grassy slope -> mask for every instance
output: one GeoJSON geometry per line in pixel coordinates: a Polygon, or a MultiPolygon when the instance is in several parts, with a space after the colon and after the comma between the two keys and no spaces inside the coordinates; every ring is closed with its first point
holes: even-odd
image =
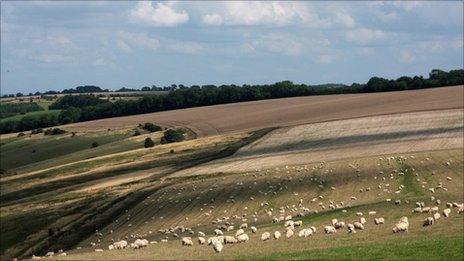
{"type": "Polygon", "coordinates": [[[1,119],[0,120],[0,121],[4,122],[3,121],[15,120],[19,120],[26,116],[39,115],[45,114],[49,114],[51,113],[56,115],[57,117],[61,110],[43,110],[45,111],[41,111],[29,112],[25,114],[21,114],[5,118],[1,119]]]}

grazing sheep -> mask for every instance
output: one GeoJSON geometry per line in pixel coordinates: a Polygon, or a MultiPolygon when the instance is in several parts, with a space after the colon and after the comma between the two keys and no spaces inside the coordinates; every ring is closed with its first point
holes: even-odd
{"type": "Polygon", "coordinates": [[[231,236],[224,236],[224,244],[232,244],[237,243],[237,239],[235,237],[231,236]]]}
{"type": "Polygon", "coordinates": [[[360,218],[360,223],[363,224],[365,224],[367,222],[365,218],[363,217],[360,218]]]}
{"type": "Polygon", "coordinates": [[[334,218],[334,219],[331,220],[332,225],[334,226],[338,221],[338,220],[334,218]]]}
{"type": "Polygon", "coordinates": [[[223,244],[219,241],[214,241],[213,246],[213,248],[216,253],[220,253],[221,252],[223,248],[223,244]]]}
{"type": "Polygon", "coordinates": [[[148,244],[148,240],[144,239],[136,239],[133,244],[133,248],[136,249],[143,248],[141,247],[146,247],[148,244]]]}
{"type": "Polygon", "coordinates": [[[113,250],[114,248],[114,244],[113,246],[112,244],[108,246],[108,250],[113,250]]]}
{"type": "Polygon", "coordinates": [[[429,226],[433,225],[434,221],[433,217],[427,217],[423,222],[423,226],[426,227],[424,226],[429,226]]]}
{"type": "Polygon", "coordinates": [[[369,211],[368,214],[371,215],[375,215],[376,213],[376,211],[369,211]]]}
{"type": "Polygon", "coordinates": [[[204,233],[200,231],[199,230],[198,234],[200,237],[204,237],[205,235],[205,233],[204,233]]]}
{"type": "Polygon", "coordinates": [[[363,216],[363,213],[361,212],[357,212],[356,215],[359,216],[363,216]]]}
{"type": "Polygon", "coordinates": [[[293,236],[294,235],[294,231],[291,229],[287,229],[286,234],[286,238],[289,238],[293,236]]]}
{"type": "Polygon", "coordinates": [[[421,207],[418,207],[414,208],[412,212],[415,213],[421,213],[422,212],[422,208],[421,207]]]}
{"type": "Polygon", "coordinates": [[[238,231],[237,229],[235,236],[240,236],[238,235],[244,234],[244,230],[243,229],[239,229],[238,231]]]}
{"type": "Polygon", "coordinates": [[[310,228],[314,234],[315,233],[316,233],[317,230],[315,226],[311,226],[310,228]]]}
{"type": "Polygon", "coordinates": [[[394,225],[396,226],[392,229],[394,234],[395,233],[401,232],[403,231],[408,232],[409,225],[408,218],[404,216],[403,216],[397,224],[394,225]]]}
{"type": "Polygon", "coordinates": [[[237,241],[240,243],[244,242],[248,242],[249,241],[249,237],[248,235],[243,233],[244,234],[239,234],[241,235],[237,236],[237,241]]]}
{"type": "Polygon", "coordinates": [[[269,240],[271,236],[269,232],[264,232],[261,236],[261,240],[264,241],[269,240]]]}
{"type": "Polygon", "coordinates": [[[334,224],[334,226],[336,229],[340,229],[341,228],[346,227],[345,222],[341,221],[338,221],[338,222],[334,224]]]}
{"type": "Polygon", "coordinates": [[[257,228],[255,226],[251,226],[251,229],[252,233],[256,233],[257,232],[257,228]]]}
{"type": "Polygon", "coordinates": [[[217,229],[215,229],[214,232],[216,236],[222,236],[223,234],[223,232],[221,230],[217,229]]]}
{"type": "Polygon", "coordinates": [[[289,220],[287,221],[286,221],[284,225],[285,227],[294,226],[294,221],[293,220],[289,220]]]}
{"type": "Polygon", "coordinates": [[[193,246],[193,242],[191,238],[192,237],[183,237],[181,241],[182,241],[182,245],[185,246],[193,246]]]}
{"type": "Polygon", "coordinates": [[[281,237],[281,233],[279,231],[275,231],[273,235],[274,239],[277,240],[281,237]]]}
{"type": "Polygon", "coordinates": [[[374,218],[374,223],[377,225],[384,224],[384,218],[380,217],[382,218],[374,218]]]}
{"type": "Polygon", "coordinates": [[[436,222],[439,218],[440,219],[441,216],[440,213],[436,212],[435,214],[434,212],[433,218],[436,222]]]}
{"type": "Polygon", "coordinates": [[[336,231],[335,227],[331,226],[325,226],[324,229],[326,234],[331,234],[336,233],[336,231]]]}
{"type": "Polygon", "coordinates": [[[299,221],[295,221],[294,224],[295,227],[300,226],[302,226],[303,223],[300,219],[299,221]]]}
{"type": "Polygon", "coordinates": [[[95,249],[95,252],[103,252],[103,249],[95,249]]]}
{"type": "Polygon", "coordinates": [[[355,228],[356,227],[352,224],[348,224],[347,226],[348,228],[348,232],[351,233],[356,233],[355,228]]]}
{"type": "Polygon", "coordinates": [[[203,237],[198,237],[198,242],[200,245],[204,245],[206,242],[205,238],[203,237]]]}
{"type": "Polygon", "coordinates": [[[364,227],[363,223],[359,222],[354,222],[353,224],[355,228],[355,229],[362,230],[364,229],[364,227]]]}
{"type": "Polygon", "coordinates": [[[449,217],[450,213],[451,213],[451,209],[448,208],[443,210],[443,214],[445,217],[449,217]]]}
{"type": "Polygon", "coordinates": [[[128,242],[124,240],[122,240],[114,243],[113,244],[114,248],[117,249],[124,249],[126,246],[127,248],[128,242]]]}
{"type": "Polygon", "coordinates": [[[239,228],[241,229],[245,229],[249,227],[248,226],[247,223],[242,223],[244,224],[241,224],[239,228]]]}

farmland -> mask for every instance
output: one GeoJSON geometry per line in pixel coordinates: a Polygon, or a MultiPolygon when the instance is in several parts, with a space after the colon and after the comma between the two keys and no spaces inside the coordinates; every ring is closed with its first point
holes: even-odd
{"type": "Polygon", "coordinates": [[[58,135],[1,135],[1,164],[6,173],[1,176],[1,257],[28,257],[62,249],[68,254],[52,258],[73,260],[138,259],[315,259],[425,258],[455,260],[463,257],[463,217],[454,206],[448,219],[442,216],[433,226],[423,227],[422,222],[430,213],[411,213],[417,201],[424,201],[426,206],[437,206],[441,214],[447,202],[461,204],[463,196],[463,86],[396,92],[289,98],[193,108],[76,123],[60,126],[69,132],[58,135]],[[248,243],[225,245],[222,253],[215,253],[211,246],[196,244],[199,230],[212,237],[214,229],[227,221],[234,229],[223,233],[233,236],[242,222],[258,228],[257,234],[245,229],[250,238],[248,243]],[[316,226],[317,233],[307,238],[294,237],[260,241],[261,233],[278,231],[285,233],[283,221],[273,223],[274,218],[289,215],[303,222],[303,227],[316,226]],[[140,129],[139,123],[153,122],[165,128],[184,128],[186,141],[161,144],[164,131],[150,132],[140,129]],[[323,229],[334,218],[350,223],[359,219],[356,212],[362,212],[367,220],[364,229],[350,235],[345,227],[334,234],[324,234],[323,229]],[[154,243],[142,249],[108,250],[108,245],[122,239],[132,242],[137,238],[143,238],[154,243]],[[409,218],[409,232],[393,234],[392,228],[403,215],[409,218]],[[182,246],[179,239],[188,235],[195,241],[192,247],[182,246]],[[191,228],[193,235],[188,230],[165,233],[160,231],[175,227],[191,228]],[[385,217],[385,224],[375,226],[373,217],[385,217]],[[144,148],[143,141],[150,137],[156,146],[144,148]],[[133,136],[136,129],[141,131],[140,135],[133,136]],[[99,147],[90,146],[98,141],[99,147]]]}

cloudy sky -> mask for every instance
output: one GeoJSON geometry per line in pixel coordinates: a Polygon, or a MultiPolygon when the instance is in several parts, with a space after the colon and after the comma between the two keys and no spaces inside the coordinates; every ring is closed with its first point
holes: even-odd
{"type": "Polygon", "coordinates": [[[403,75],[426,75],[432,68],[453,69],[463,67],[463,5],[462,1],[452,2],[243,2],[238,1],[228,2],[85,2],[67,1],[51,2],[1,2],[1,85],[2,93],[60,90],[86,84],[92,84],[111,89],[152,85],[162,86],[173,84],[259,84],[287,80],[307,84],[364,82],[374,75],[393,78],[403,75]]]}

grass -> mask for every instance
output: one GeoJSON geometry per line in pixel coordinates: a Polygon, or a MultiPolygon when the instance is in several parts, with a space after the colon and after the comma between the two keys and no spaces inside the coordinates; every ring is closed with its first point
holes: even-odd
{"type": "Polygon", "coordinates": [[[46,114],[55,114],[57,117],[61,111],[62,110],[45,110],[43,111],[38,111],[30,112],[9,117],[1,119],[0,118],[0,122],[3,122],[13,120],[19,120],[26,116],[34,116],[46,114]]]}
{"type": "Polygon", "coordinates": [[[249,256],[238,258],[245,260],[255,259],[258,260],[350,260],[444,260],[463,260],[464,256],[464,240],[463,235],[459,236],[419,239],[414,241],[401,239],[390,242],[375,243],[367,244],[355,244],[351,246],[326,248],[287,252],[282,252],[264,256],[249,256]]]}

